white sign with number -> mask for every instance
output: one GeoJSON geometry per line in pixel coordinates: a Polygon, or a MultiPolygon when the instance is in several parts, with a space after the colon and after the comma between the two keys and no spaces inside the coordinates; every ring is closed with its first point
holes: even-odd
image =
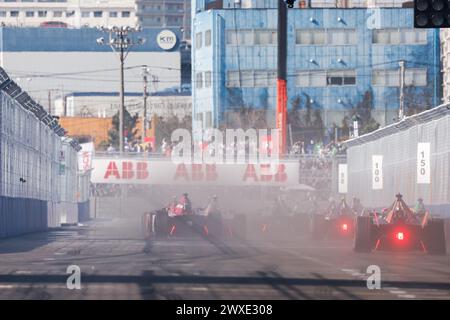
{"type": "Polygon", "coordinates": [[[348,191],[348,177],[347,164],[339,164],[338,169],[339,181],[338,188],[338,192],[342,194],[346,194],[348,191]]]}
{"type": "Polygon", "coordinates": [[[420,184],[430,184],[431,177],[430,176],[430,143],[418,143],[417,154],[417,183],[420,184]]]}
{"type": "Polygon", "coordinates": [[[383,189],[383,169],[382,171],[383,156],[381,155],[373,155],[372,158],[372,189],[375,190],[379,190],[383,189]]]}

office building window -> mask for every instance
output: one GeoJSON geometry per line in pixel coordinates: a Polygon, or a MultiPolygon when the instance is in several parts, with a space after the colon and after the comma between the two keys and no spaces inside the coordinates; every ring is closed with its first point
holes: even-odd
{"type": "Polygon", "coordinates": [[[270,70],[271,71],[263,70],[248,70],[244,71],[241,71],[240,76],[238,71],[227,71],[227,87],[272,87],[276,86],[276,71],[270,70]]]}
{"type": "Polygon", "coordinates": [[[327,85],[355,85],[356,83],[356,74],[354,70],[337,70],[335,71],[327,71],[327,85]]]}
{"type": "Polygon", "coordinates": [[[84,18],[89,18],[90,16],[90,12],[88,11],[82,11],[81,13],[81,17],[84,18]]]}
{"type": "Polygon", "coordinates": [[[195,118],[195,120],[202,123],[203,121],[203,113],[196,113],[195,118]]]}
{"type": "Polygon", "coordinates": [[[53,17],[57,18],[61,18],[63,16],[63,12],[61,11],[54,11],[53,13],[53,17]]]}
{"type": "Polygon", "coordinates": [[[103,12],[101,11],[94,11],[93,14],[94,18],[101,18],[103,16],[103,12]]]}
{"type": "Polygon", "coordinates": [[[322,70],[312,70],[310,71],[301,71],[297,72],[296,81],[296,86],[301,87],[318,87],[333,86],[352,85],[356,85],[356,74],[355,70],[332,70],[328,71],[322,70]]]}
{"type": "Polygon", "coordinates": [[[42,18],[47,17],[47,11],[38,11],[38,17],[42,18]]]}
{"type": "Polygon", "coordinates": [[[324,30],[296,30],[296,44],[305,45],[322,45],[326,44],[326,39],[325,35],[326,35],[324,30]]]}
{"type": "Polygon", "coordinates": [[[240,87],[239,74],[239,72],[237,71],[228,71],[227,74],[227,79],[226,86],[229,87],[240,87]]]}
{"type": "Polygon", "coordinates": [[[6,17],[6,11],[0,11],[0,17],[6,17]]]}
{"type": "Polygon", "coordinates": [[[312,29],[308,30],[296,30],[296,44],[301,45],[355,45],[357,42],[357,34],[355,29],[312,29]]]}
{"type": "Polygon", "coordinates": [[[207,47],[211,46],[211,30],[207,30],[206,32],[205,30],[205,47],[207,47]]]}
{"type": "Polygon", "coordinates": [[[197,89],[199,89],[203,88],[203,74],[202,72],[198,72],[196,75],[196,85],[197,89]]]}
{"type": "Polygon", "coordinates": [[[116,11],[113,11],[109,12],[109,17],[113,18],[117,18],[118,16],[118,12],[116,11]]]}
{"type": "Polygon", "coordinates": [[[276,45],[277,43],[277,34],[276,30],[255,30],[254,35],[254,44],[257,45],[276,45]]]}
{"type": "Polygon", "coordinates": [[[10,17],[18,17],[19,15],[19,11],[10,11],[10,17]]]}
{"type": "Polygon", "coordinates": [[[407,45],[426,44],[427,42],[427,30],[403,29],[379,29],[377,30],[373,30],[373,37],[372,42],[375,44],[379,44],[394,45],[403,44],[407,45]]]}
{"type": "Polygon", "coordinates": [[[66,17],[73,17],[75,15],[75,11],[71,10],[73,11],[67,11],[66,13],[66,17]]]}
{"type": "Polygon", "coordinates": [[[196,49],[200,49],[202,46],[202,32],[196,33],[196,37],[195,35],[196,41],[195,39],[196,45],[196,49]]]}
{"type": "MultiPolygon", "coordinates": [[[[376,86],[399,87],[400,85],[400,69],[385,69],[383,70],[374,70],[372,78],[372,84],[376,86]]],[[[405,86],[427,86],[427,69],[412,68],[405,70],[405,86]]]]}
{"type": "Polygon", "coordinates": [[[254,39],[253,30],[245,30],[241,29],[239,30],[228,30],[226,35],[227,39],[227,44],[232,45],[239,45],[246,46],[253,45],[254,43],[254,39]]]}
{"type": "Polygon", "coordinates": [[[207,88],[211,87],[212,78],[211,73],[211,71],[207,71],[206,73],[205,71],[205,88],[207,88]]]}
{"type": "Polygon", "coordinates": [[[123,19],[124,18],[129,18],[131,14],[130,11],[122,11],[121,15],[123,19]]]}
{"type": "Polygon", "coordinates": [[[301,71],[297,73],[296,80],[296,86],[299,87],[325,87],[327,83],[326,71],[301,71]]]}
{"type": "Polygon", "coordinates": [[[26,11],[26,17],[34,17],[35,16],[35,12],[33,11],[26,11]]]}
{"type": "Polygon", "coordinates": [[[213,112],[209,111],[205,113],[205,128],[211,128],[212,126],[212,113],[213,112]]]}
{"type": "Polygon", "coordinates": [[[352,29],[329,29],[328,31],[327,29],[328,40],[328,44],[331,45],[354,45],[357,43],[356,34],[356,30],[352,29]]]}

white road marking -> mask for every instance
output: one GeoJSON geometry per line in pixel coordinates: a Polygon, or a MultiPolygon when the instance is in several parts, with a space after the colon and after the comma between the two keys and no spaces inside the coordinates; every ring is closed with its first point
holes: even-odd
{"type": "Polygon", "coordinates": [[[403,295],[407,293],[406,292],[402,290],[390,290],[389,292],[393,294],[399,295],[403,295]]]}
{"type": "Polygon", "coordinates": [[[0,289],[12,289],[15,287],[12,285],[0,285],[0,289]]]}
{"type": "Polygon", "coordinates": [[[398,297],[403,298],[412,299],[416,298],[416,296],[411,294],[405,294],[401,295],[398,295],[398,297]]]}
{"type": "Polygon", "coordinates": [[[208,291],[208,289],[204,287],[194,287],[192,288],[188,288],[188,290],[197,291],[208,291]]]}
{"type": "Polygon", "coordinates": [[[31,271],[24,270],[20,270],[15,272],[17,274],[31,274],[31,271]]]}

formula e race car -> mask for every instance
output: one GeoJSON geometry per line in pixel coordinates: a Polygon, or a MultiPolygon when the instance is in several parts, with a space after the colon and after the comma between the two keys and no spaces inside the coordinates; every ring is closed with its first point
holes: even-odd
{"type": "Polygon", "coordinates": [[[446,246],[444,220],[432,217],[428,212],[419,215],[409,208],[402,198],[402,194],[397,194],[394,203],[381,214],[374,212],[366,216],[357,216],[354,245],[354,251],[359,252],[370,252],[378,250],[397,251],[412,251],[417,250],[432,254],[446,254],[446,246]]]}
{"type": "Polygon", "coordinates": [[[356,213],[348,205],[344,197],[337,208],[334,204],[330,205],[324,214],[316,213],[311,215],[311,235],[314,240],[331,239],[352,239],[354,235],[354,229],[356,213]]]}
{"type": "Polygon", "coordinates": [[[143,223],[146,238],[153,237],[160,239],[176,237],[189,237],[243,239],[246,233],[246,217],[243,215],[230,215],[224,214],[219,210],[210,210],[211,207],[191,209],[182,204],[172,206],[144,214],[143,223]]]}

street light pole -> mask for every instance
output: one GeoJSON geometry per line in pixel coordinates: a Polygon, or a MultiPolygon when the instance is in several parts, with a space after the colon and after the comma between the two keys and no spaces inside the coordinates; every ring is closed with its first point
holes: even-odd
{"type": "Polygon", "coordinates": [[[143,95],[143,105],[144,109],[143,114],[143,124],[142,143],[146,142],[145,141],[145,137],[147,130],[147,107],[148,87],[148,68],[145,66],[143,66],[142,70],[144,86],[143,95]]]}
{"type": "Polygon", "coordinates": [[[133,28],[124,26],[120,27],[115,26],[113,27],[101,27],[100,30],[109,33],[109,40],[107,44],[103,37],[96,40],[99,45],[109,45],[114,52],[118,53],[120,62],[120,87],[119,98],[120,102],[119,113],[119,149],[121,153],[124,151],[124,122],[125,100],[124,69],[125,60],[131,49],[135,45],[142,45],[146,41],[142,38],[138,38],[135,40],[129,37],[130,34],[141,31],[140,27],[133,28]]]}
{"type": "MultiPolygon", "coordinates": [[[[124,83],[124,61],[125,63],[124,50],[122,46],[121,45],[120,52],[120,98],[119,119],[119,148],[120,152],[124,152],[124,115],[125,103],[124,90],[125,92],[124,83]]],[[[123,37],[121,34],[121,39],[123,42],[123,37]]]]}

